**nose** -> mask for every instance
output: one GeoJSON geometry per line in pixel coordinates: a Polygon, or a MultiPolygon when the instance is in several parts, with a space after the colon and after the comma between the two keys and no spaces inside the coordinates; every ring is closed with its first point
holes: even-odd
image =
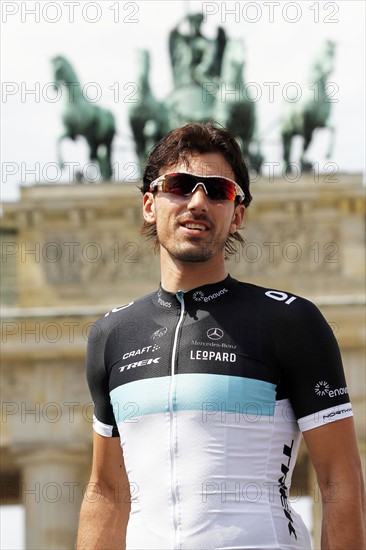
{"type": "Polygon", "coordinates": [[[199,210],[203,211],[207,210],[207,205],[208,197],[202,184],[197,184],[192,193],[188,197],[188,201],[187,208],[190,210],[199,210]]]}

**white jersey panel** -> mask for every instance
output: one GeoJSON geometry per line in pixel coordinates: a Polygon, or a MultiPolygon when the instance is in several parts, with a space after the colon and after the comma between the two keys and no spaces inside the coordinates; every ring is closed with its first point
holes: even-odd
{"type": "Polygon", "coordinates": [[[138,423],[120,422],[119,427],[128,477],[137,491],[132,499],[127,538],[127,550],[148,549],[206,549],[253,548],[260,537],[262,548],[275,549],[310,550],[310,538],[302,521],[289,505],[286,478],[290,479],[299,444],[300,433],[289,402],[285,400],[277,403],[274,416],[238,414],[219,411],[216,415],[194,410],[175,411],[174,457],[170,455],[170,426],[168,413],[139,416],[138,423]],[[132,436],[140,445],[129,446],[132,436]],[[241,545],[243,540],[247,540],[248,546],[241,545]],[[158,475],[164,470],[167,476],[158,475]],[[284,446],[291,451],[284,453],[284,446]]]}

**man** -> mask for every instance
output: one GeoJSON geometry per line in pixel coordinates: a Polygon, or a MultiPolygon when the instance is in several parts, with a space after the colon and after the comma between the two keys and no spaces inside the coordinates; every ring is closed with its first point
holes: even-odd
{"type": "Polygon", "coordinates": [[[93,326],[88,350],[87,373],[95,408],[93,465],[90,485],[82,506],[78,550],[125,548],[132,549],[310,549],[310,537],[300,517],[292,510],[287,498],[302,430],[317,476],[323,503],[322,549],[364,549],[363,497],[362,476],[349,400],[338,348],[330,328],[314,305],[300,297],[234,280],[226,272],[224,259],[242,239],[238,232],[251,199],[248,172],[238,146],[230,133],[210,123],[193,123],[172,131],[150,152],[143,180],[144,233],[155,239],[161,262],[161,286],[156,292],[110,312],[93,326]],[[343,388],[338,392],[330,392],[328,388],[343,388]]]}

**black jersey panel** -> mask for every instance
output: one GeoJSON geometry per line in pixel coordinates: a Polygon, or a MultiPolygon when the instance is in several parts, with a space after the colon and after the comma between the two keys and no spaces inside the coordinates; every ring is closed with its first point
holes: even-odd
{"type": "Polygon", "coordinates": [[[350,402],[338,344],[330,327],[321,313],[315,305],[305,299],[297,299],[286,312],[286,317],[271,324],[271,331],[281,371],[281,380],[278,390],[278,398],[288,397],[293,407],[296,417],[300,418],[335,406],[350,402]]]}
{"type": "Polygon", "coordinates": [[[88,385],[94,405],[94,414],[99,422],[112,427],[112,436],[115,437],[119,435],[111,403],[109,397],[109,382],[104,363],[104,357],[105,343],[110,330],[110,323],[103,319],[96,321],[91,329],[88,337],[88,341],[86,361],[86,372],[88,385]]]}
{"type": "Polygon", "coordinates": [[[349,402],[343,369],[338,346],[330,327],[320,312],[312,303],[297,296],[237,281],[229,277],[222,282],[186,292],[179,297],[162,289],[125,306],[117,308],[96,322],[89,336],[87,356],[87,377],[95,408],[95,415],[99,421],[113,427],[116,434],[115,422],[109,394],[114,389],[134,381],[165,377],[173,374],[217,374],[274,383],[277,390],[277,399],[290,399],[297,419],[349,402]],[[174,341],[177,352],[173,357],[174,341]]]}
{"type": "Polygon", "coordinates": [[[201,373],[234,376],[264,381],[277,384],[279,376],[275,362],[271,339],[265,334],[260,309],[250,301],[250,292],[236,284],[220,301],[205,303],[196,303],[189,294],[183,297],[186,309],[179,333],[175,334],[180,312],[180,304],[174,295],[157,294],[160,301],[154,302],[147,298],[141,300],[125,311],[107,339],[105,357],[106,368],[109,378],[109,387],[111,391],[121,385],[139,380],[169,376],[174,368],[175,374],[192,374],[201,373]],[[179,351],[172,366],[172,353],[175,336],[179,351]],[[160,303],[172,305],[163,308],[160,303]]]}

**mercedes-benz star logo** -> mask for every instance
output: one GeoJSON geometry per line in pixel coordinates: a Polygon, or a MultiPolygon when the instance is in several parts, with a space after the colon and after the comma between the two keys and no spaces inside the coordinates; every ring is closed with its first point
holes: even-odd
{"type": "Polygon", "coordinates": [[[224,332],[219,328],[215,327],[216,328],[210,328],[207,332],[207,336],[212,340],[217,340],[221,339],[224,335],[224,332]]]}

